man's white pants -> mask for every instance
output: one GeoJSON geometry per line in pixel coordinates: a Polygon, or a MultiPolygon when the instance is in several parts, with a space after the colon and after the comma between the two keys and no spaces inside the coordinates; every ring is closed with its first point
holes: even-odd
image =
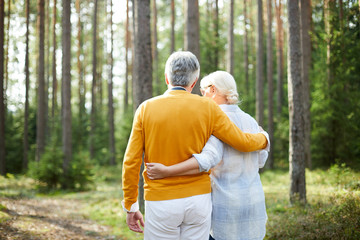
{"type": "Polygon", "coordinates": [[[161,201],[145,201],[145,220],[144,239],[149,240],[208,240],[210,231],[212,206],[211,199],[211,193],[208,194],[198,195],[186,198],[161,201]]]}

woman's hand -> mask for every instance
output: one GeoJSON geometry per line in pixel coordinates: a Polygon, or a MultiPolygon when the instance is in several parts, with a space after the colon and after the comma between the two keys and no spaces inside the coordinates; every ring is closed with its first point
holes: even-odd
{"type": "Polygon", "coordinates": [[[146,163],[147,169],[147,175],[149,178],[150,179],[155,180],[153,179],[158,179],[168,177],[169,175],[168,171],[168,167],[160,163],[146,163]]]}

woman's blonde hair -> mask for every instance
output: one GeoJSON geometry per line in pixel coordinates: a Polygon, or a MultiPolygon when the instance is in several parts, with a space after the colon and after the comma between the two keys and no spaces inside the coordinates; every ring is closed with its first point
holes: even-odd
{"type": "Polygon", "coordinates": [[[225,96],[228,102],[228,104],[237,104],[239,103],[236,83],[232,75],[227,72],[223,71],[216,71],[206,76],[201,80],[200,85],[201,88],[205,88],[211,85],[214,85],[218,91],[219,94],[225,96]]]}

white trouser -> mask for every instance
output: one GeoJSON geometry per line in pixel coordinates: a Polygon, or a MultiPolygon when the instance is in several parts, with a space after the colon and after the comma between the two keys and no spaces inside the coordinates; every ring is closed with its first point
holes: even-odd
{"type": "Polygon", "coordinates": [[[211,194],[198,195],[186,198],[160,201],[145,201],[145,219],[144,240],[209,240],[209,235],[211,223],[211,213],[212,209],[211,194]]]}

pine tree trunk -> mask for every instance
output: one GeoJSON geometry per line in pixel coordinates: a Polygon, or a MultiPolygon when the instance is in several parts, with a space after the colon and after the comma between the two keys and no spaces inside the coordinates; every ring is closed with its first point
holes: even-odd
{"type": "Polygon", "coordinates": [[[98,1],[94,0],[94,6],[93,27],[93,50],[92,48],[93,69],[92,78],[93,76],[92,85],[92,98],[91,117],[91,121],[90,140],[90,155],[91,159],[94,159],[95,155],[95,142],[96,120],[96,100],[97,78],[97,36],[97,17],[98,1]]]}
{"type": "Polygon", "coordinates": [[[115,159],[116,154],[115,149],[115,134],[114,117],[113,96],[113,45],[113,20],[112,22],[113,17],[112,0],[109,0],[110,10],[109,26],[110,28],[110,45],[111,45],[109,54],[108,59],[109,70],[108,89],[108,100],[109,122],[109,135],[110,157],[110,165],[114,165],[116,164],[115,159]]]}
{"type": "Polygon", "coordinates": [[[299,200],[303,203],[306,203],[305,165],[304,140],[303,100],[303,93],[302,78],[301,74],[302,68],[301,38],[300,31],[300,22],[299,1],[295,0],[288,0],[288,21],[289,25],[288,56],[288,89],[290,134],[289,141],[289,156],[290,186],[290,201],[293,203],[299,200]]]}
{"type": "Polygon", "coordinates": [[[64,158],[63,164],[64,174],[68,174],[69,169],[72,156],[72,140],[71,136],[72,132],[71,113],[71,73],[70,75],[71,67],[71,24],[70,20],[71,14],[71,0],[63,0],[63,12],[62,25],[63,29],[62,44],[62,50],[63,54],[62,63],[62,98],[63,96],[62,105],[62,138],[64,158]]]}
{"type": "Polygon", "coordinates": [[[156,91],[156,95],[160,95],[161,93],[161,89],[160,85],[161,85],[160,79],[158,75],[158,55],[157,44],[158,40],[157,33],[157,13],[156,0],[152,0],[152,9],[153,15],[152,13],[153,19],[153,32],[152,30],[153,35],[153,39],[152,44],[153,44],[152,48],[153,68],[154,75],[155,81],[156,91]]]}
{"type": "Polygon", "coordinates": [[[25,63],[25,102],[24,123],[24,130],[23,145],[24,149],[23,154],[23,170],[26,170],[28,167],[28,151],[29,147],[28,136],[28,129],[29,107],[29,22],[30,4],[30,0],[26,0],[26,42],[25,63]]]}
{"type": "Polygon", "coordinates": [[[37,145],[36,152],[36,160],[39,162],[44,151],[45,145],[46,116],[46,104],[45,93],[46,95],[45,88],[45,76],[44,53],[44,41],[45,25],[44,27],[45,18],[44,20],[45,14],[44,10],[45,0],[38,0],[38,23],[39,45],[39,49],[38,72],[38,97],[37,120],[37,130],[36,141],[37,145]]]}
{"type": "Polygon", "coordinates": [[[274,141],[274,130],[273,107],[273,51],[272,28],[272,2],[271,0],[267,0],[267,18],[268,22],[267,27],[268,34],[267,35],[267,70],[268,92],[268,129],[267,129],[269,134],[271,145],[271,149],[269,155],[268,162],[267,164],[270,169],[274,169],[273,148],[274,144],[273,139],[274,141]]]}
{"type": "Polygon", "coordinates": [[[53,34],[53,48],[52,67],[52,115],[52,131],[54,131],[55,125],[55,114],[57,111],[57,84],[58,86],[57,80],[56,61],[56,51],[57,47],[56,38],[56,14],[57,16],[56,10],[57,0],[54,0],[53,3],[54,4],[53,9],[53,24],[52,28],[53,34]]]}
{"type": "MultiPolygon", "coordinates": [[[[200,59],[199,26],[199,7],[198,0],[185,0],[184,3],[185,22],[184,39],[184,50],[192,52],[198,59],[200,63],[200,59]]],[[[197,82],[192,92],[196,94],[200,95],[200,81],[197,81],[197,82]]]]}
{"type": "Polygon", "coordinates": [[[257,56],[256,63],[257,67],[256,72],[256,119],[261,127],[263,125],[264,111],[264,101],[263,97],[264,91],[263,65],[263,58],[264,54],[263,45],[263,13],[262,0],[257,0],[257,10],[258,8],[257,17],[258,28],[257,31],[257,37],[256,41],[257,47],[257,56]]]}
{"type": "Polygon", "coordinates": [[[174,52],[175,50],[175,0],[171,0],[171,47],[170,54],[174,52]]]}
{"type": "MultiPolygon", "coordinates": [[[[148,0],[136,0],[135,7],[135,22],[136,20],[135,29],[135,49],[134,70],[137,74],[133,81],[134,89],[134,107],[136,108],[144,101],[152,97],[152,69],[151,46],[151,40],[150,17],[150,4],[148,0]]],[[[142,177],[140,177],[139,188],[139,200],[140,208],[142,211],[144,210],[143,181],[142,177]]]]}
{"type": "Polygon", "coordinates": [[[214,22],[215,40],[214,58],[214,68],[217,69],[218,69],[219,55],[219,19],[219,11],[218,0],[215,0],[214,17],[214,22]]]}
{"type": "Polygon", "coordinates": [[[249,63],[249,55],[248,38],[247,21],[248,21],[247,12],[247,0],[243,0],[244,8],[244,43],[243,41],[244,47],[244,66],[245,80],[246,94],[248,97],[250,93],[249,86],[249,67],[248,69],[249,63]]]}
{"type": "Polygon", "coordinates": [[[124,103],[124,113],[127,112],[129,103],[129,60],[128,54],[129,48],[130,35],[129,34],[129,0],[127,0],[126,15],[125,34],[125,84],[124,103]]]}
{"type": "MultiPolygon", "coordinates": [[[[4,8],[5,7],[4,0],[0,0],[0,136],[5,136],[5,114],[4,93],[4,19],[5,15],[4,8]]],[[[5,176],[6,172],[6,164],[5,141],[5,137],[1,137],[0,140],[0,175],[1,175],[5,176]]]]}
{"type": "MultiPolygon", "coordinates": [[[[46,122],[48,122],[49,118],[49,96],[50,76],[50,8],[49,4],[50,0],[46,0],[45,5],[45,10],[46,8],[45,15],[45,25],[46,29],[45,36],[46,43],[45,48],[46,49],[45,56],[44,64],[46,65],[44,67],[45,69],[45,110],[46,122]]],[[[46,124],[45,133],[45,140],[46,142],[50,135],[49,127],[50,124],[46,124]]]]}
{"type": "Polygon", "coordinates": [[[228,37],[228,43],[227,62],[227,72],[228,72],[232,75],[233,75],[233,71],[234,65],[233,60],[234,62],[234,32],[233,34],[234,28],[234,0],[230,0],[229,16],[229,20],[228,37]]]}
{"type": "Polygon", "coordinates": [[[304,114],[304,122],[305,126],[304,131],[305,140],[304,144],[305,158],[306,165],[310,170],[312,166],[311,155],[311,148],[310,150],[311,142],[311,124],[310,109],[311,105],[310,98],[310,85],[309,72],[311,65],[311,41],[309,31],[310,33],[311,19],[311,2],[308,0],[301,0],[301,26],[302,60],[302,78],[303,82],[304,114]]]}
{"type": "Polygon", "coordinates": [[[8,71],[9,59],[9,55],[10,37],[10,31],[11,13],[11,0],[8,0],[8,5],[7,24],[7,34],[6,39],[5,62],[5,67],[4,65],[5,71],[5,78],[4,95],[4,99],[5,109],[7,109],[7,92],[9,81],[8,71]]]}
{"type": "Polygon", "coordinates": [[[277,3],[275,3],[276,17],[277,24],[276,39],[277,53],[276,51],[277,57],[277,113],[279,120],[281,117],[283,102],[283,72],[283,30],[281,16],[281,9],[282,5],[280,0],[276,0],[277,3]]]}

